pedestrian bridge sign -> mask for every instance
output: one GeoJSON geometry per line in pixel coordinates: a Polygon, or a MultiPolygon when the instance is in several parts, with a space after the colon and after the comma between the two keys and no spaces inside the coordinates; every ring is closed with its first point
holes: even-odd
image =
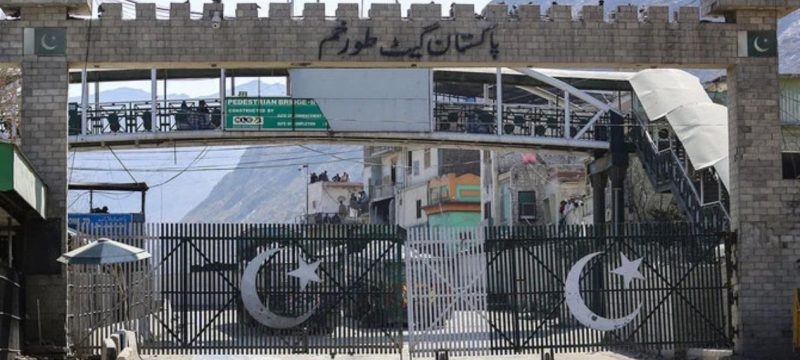
{"type": "Polygon", "coordinates": [[[329,128],[328,122],[314,99],[298,99],[286,97],[236,97],[226,99],[225,103],[226,107],[226,130],[285,130],[289,131],[300,130],[325,130],[329,128]]]}

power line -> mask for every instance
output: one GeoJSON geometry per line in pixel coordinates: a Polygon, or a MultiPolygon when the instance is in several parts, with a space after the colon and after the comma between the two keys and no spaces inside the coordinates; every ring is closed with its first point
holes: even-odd
{"type": "Polygon", "coordinates": [[[122,161],[116,154],[110,146],[108,148],[109,150],[123,168],[125,171],[131,178],[134,182],[138,182],[131,172],[130,172],[122,161]]]}
{"type": "Polygon", "coordinates": [[[189,170],[192,165],[202,157],[202,155],[206,153],[207,147],[205,147],[195,158],[190,164],[188,164],[186,168],[174,175],[174,176],[163,182],[152,186],[150,188],[154,188],[162,186],[172,181],[177,178],[184,173],[189,170]]]}

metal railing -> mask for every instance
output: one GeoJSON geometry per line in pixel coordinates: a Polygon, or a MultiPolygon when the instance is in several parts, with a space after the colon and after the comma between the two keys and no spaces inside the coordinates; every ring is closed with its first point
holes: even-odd
{"type": "Polygon", "coordinates": [[[23,289],[20,279],[21,275],[11,268],[9,268],[0,263],[0,359],[11,359],[20,354],[22,337],[20,333],[22,317],[21,306],[21,296],[23,289]]]}
{"type": "Polygon", "coordinates": [[[698,182],[690,175],[691,165],[684,149],[676,142],[672,142],[670,146],[664,147],[652,139],[647,126],[639,114],[633,112],[634,125],[629,133],[630,138],[636,147],[636,151],[649,178],[656,188],[669,189],[679,206],[686,214],[689,220],[705,228],[725,229],[730,226],[729,205],[729,194],[712,168],[692,175],[703,174],[698,182]],[[697,190],[711,182],[718,191],[718,195],[711,202],[704,202],[703,191],[697,190]]]}
{"type": "Polygon", "coordinates": [[[371,184],[369,187],[369,194],[372,201],[376,201],[382,199],[394,197],[394,192],[395,184],[371,184]]]}
{"type": "MultiPolygon", "coordinates": [[[[154,131],[214,130],[220,128],[222,117],[222,107],[218,99],[187,99],[181,100],[157,101],[156,106],[157,116],[152,115],[152,102],[148,101],[114,102],[97,104],[86,109],[87,114],[84,135],[93,135],[113,133],[148,133],[154,131]],[[208,112],[200,110],[199,101],[206,101],[208,112]]],[[[82,110],[79,104],[73,102],[68,110],[70,135],[77,135],[81,133],[82,110]]]]}
{"type": "MultiPolygon", "coordinates": [[[[557,107],[546,107],[518,104],[502,106],[502,134],[507,135],[533,136],[559,138],[572,137],[578,134],[581,129],[588,124],[596,114],[592,112],[578,111],[571,112],[569,129],[565,123],[565,112],[563,108],[557,107]]],[[[496,107],[491,104],[465,103],[437,103],[434,112],[435,131],[488,134],[497,134],[497,128],[496,107]]],[[[581,135],[578,139],[608,141],[608,125],[611,117],[606,113],[598,118],[594,125],[581,135]]]]}

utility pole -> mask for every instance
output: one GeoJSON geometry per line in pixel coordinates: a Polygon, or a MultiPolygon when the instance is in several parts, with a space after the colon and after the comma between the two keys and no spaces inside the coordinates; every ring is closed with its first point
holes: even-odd
{"type": "Polygon", "coordinates": [[[301,170],[305,169],[305,182],[306,186],[305,207],[305,215],[304,222],[308,224],[309,208],[308,204],[309,200],[309,191],[310,181],[309,170],[309,166],[308,164],[304,164],[301,168],[298,169],[298,171],[303,171],[301,170]]]}

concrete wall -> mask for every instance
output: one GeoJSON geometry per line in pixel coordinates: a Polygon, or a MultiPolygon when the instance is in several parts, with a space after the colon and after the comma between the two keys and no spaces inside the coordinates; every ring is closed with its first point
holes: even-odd
{"type": "Polygon", "coordinates": [[[0,62],[22,62],[22,27],[43,25],[67,28],[67,61],[77,65],[88,61],[88,67],[150,67],[156,64],[161,68],[266,66],[293,67],[359,67],[364,66],[399,67],[441,65],[527,66],[568,64],[585,66],[634,65],[644,66],[723,67],[733,63],[737,56],[737,34],[740,24],[699,22],[699,8],[682,8],[671,22],[668,7],[648,7],[646,17],[641,17],[637,6],[622,6],[613,22],[605,22],[602,6],[583,6],[577,19],[570,6],[557,5],[551,8],[549,18],[542,19],[539,5],[520,5],[517,17],[509,17],[506,5],[491,5],[485,9],[483,19],[476,18],[473,5],[456,5],[453,18],[442,18],[440,4],[412,4],[408,18],[401,18],[400,4],[373,4],[369,11],[369,18],[359,18],[356,4],[342,4],[336,9],[337,19],[325,18],[325,3],[306,3],[302,18],[290,18],[290,4],[270,3],[268,18],[258,18],[256,4],[239,4],[235,17],[225,18],[217,29],[212,28],[211,13],[224,10],[222,4],[205,4],[203,19],[191,20],[189,3],[171,3],[169,19],[156,19],[154,4],[136,4],[136,19],[121,19],[121,4],[104,4],[103,18],[89,26],[85,20],[71,20],[52,12],[40,17],[41,9],[23,8],[21,21],[0,23],[0,62]],[[454,46],[443,53],[427,51],[427,44],[419,44],[425,28],[436,23],[440,28],[428,34],[428,38],[444,39],[445,35],[468,32],[477,36],[496,25],[477,46],[459,52],[454,46]],[[389,51],[411,49],[417,44],[425,47],[402,56],[392,56],[389,51]],[[354,49],[357,41],[370,44],[357,53],[354,49]],[[90,39],[93,46],[87,57],[86,47],[90,39]]]}
{"type": "Polygon", "coordinates": [[[433,214],[428,217],[428,225],[433,227],[435,226],[458,227],[471,227],[478,226],[480,222],[480,212],[468,212],[454,211],[452,212],[446,212],[433,214]]]}

